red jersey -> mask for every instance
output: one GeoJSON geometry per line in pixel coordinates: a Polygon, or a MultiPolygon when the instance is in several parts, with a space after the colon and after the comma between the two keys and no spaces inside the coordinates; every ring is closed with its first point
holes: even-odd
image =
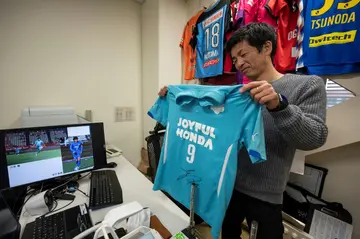
{"type": "MultiPolygon", "coordinates": [[[[235,18],[238,10],[237,8],[238,4],[236,2],[232,2],[234,3],[230,4],[231,16],[232,27],[229,31],[225,33],[225,39],[226,41],[229,40],[229,39],[236,29],[235,28],[235,18]]],[[[233,64],[232,58],[230,53],[226,53],[225,51],[224,64],[223,72],[226,73],[235,72],[236,70],[233,64]]]]}
{"type": "Polygon", "coordinates": [[[298,1],[293,0],[292,5],[289,5],[288,1],[284,0],[269,0],[266,5],[266,7],[273,16],[277,18],[278,23],[277,32],[277,49],[274,61],[275,68],[282,73],[295,70],[296,59],[297,55],[296,47],[297,37],[297,20],[299,15],[298,6],[297,7],[298,1]]]}

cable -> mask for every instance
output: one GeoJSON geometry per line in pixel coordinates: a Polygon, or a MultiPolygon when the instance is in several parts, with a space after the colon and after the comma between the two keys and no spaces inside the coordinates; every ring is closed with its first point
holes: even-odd
{"type": "Polygon", "coordinates": [[[18,193],[17,197],[16,198],[13,203],[12,210],[13,212],[15,209],[16,205],[18,201],[21,196],[22,194],[23,196],[23,192],[25,192],[25,196],[24,194],[25,198],[31,190],[34,190],[28,187],[26,187],[24,191],[23,189],[21,193],[18,193]]]}
{"type": "MultiPolygon", "coordinates": [[[[70,182],[74,180],[73,179],[77,176],[79,175],[74,175],[74,176],[69,179],[69,180],[64,183],[60,185],[55,187],[55,188],[50,189],[51,192],[58,188],[59,188],[66,185],[70,182]]],[[[89,173],[85,175],[80,177],[76,180],[76,182],[86,177],[92,173],[89,173]]]]}
{"type": "Polygon", "coordinates": [[[29,200],[29,199],[35,195],[36,193],[36,191],[35,191],[27,198],[19,209],[17,213],[16,212],[16,217],[19,217],[21,211],[25,205],[29,200]]]}
{"type": "Polygon", "coordinates": [[[16,214],[17,217],[19,217],[21,211],[26,204],[29,200],[32,197],[39,193],[41,193],[44,185],[44,183],[42,183],[40,190],[38,192],[34,189],[31,189],[31,187],[28,191],[28,188],[25,196],[26,197],[31,190],[34,190],[27,199],[23,202],[22,206],[21,206],[16,214]]]}
{"type": "Polygon", "coordinates": [[[57,201],[53,201],[56,202],[56,206],[50,211],[41,216],[42,217],[46,216],[48,214],[56,212],[62,209],[67,207],[73,203],[74,201],[73,199],[71,202],[64,206],[60,208],[56,209],[58,205],[57,201]]]}
{"type": "Polygon", "coordinates": [[[75,178],[75,176],[78,176],[76,175],[74,176],[69,179],[69,180],[62,184],[51,189],[50,190],[51,192],[58,188],[62,187],[63,186],[64,186],[70,182],[75,178]]]}
{"type": "Polygon", "coordinates": [[[87,197],[89,197],[85,192],[77,188],[76,191],[78,191],[85,195],[87,197]]]}

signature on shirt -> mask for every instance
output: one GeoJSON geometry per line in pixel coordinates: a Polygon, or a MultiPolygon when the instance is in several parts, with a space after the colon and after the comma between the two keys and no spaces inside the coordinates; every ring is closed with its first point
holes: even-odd
{"type": "Polygon", "coordinates": [[[184,174],[181,174],[177,179],[177,180],[181,180],[183,179],[188,180],[186,181],[190,184],[194,184],[198,185],[202,180],[201,178],[195,175],[193,174],[195,174],[195,170],[188,170],[182,169],[183,172],[184,170],[184,174]]]}
{"type": "Polygon", "coordinates": [[[252,140],[254,143],[255,139],[255,138],[258,134],[259,133],[254,133],[252,136],[252,140]]]}

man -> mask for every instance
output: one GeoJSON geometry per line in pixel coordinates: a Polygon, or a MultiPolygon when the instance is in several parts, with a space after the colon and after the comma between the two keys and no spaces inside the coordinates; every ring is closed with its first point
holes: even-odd
{"type": "MultiPolygon", "coordinates": [[[[264,23],[250,23],[237,30],[227,42],[226,49],[231,55],[236,68],[252,81],[241,88],[241,92],[249,91],[253,100],[263,105],[263,117],[265,134],[267,161],[256,164],[252,164],[244,147],[238,154],[238,172],[234,191],[223,223],[222,234],[223,239],[239,238],[241,234],[240,225],[245,218],[250,226],[253,220],[258,222],[258,228],[257,239],[278,239],[283,238],[283,230],[281,210],[282,206],[282,196],[285,189],[294,155],[296,149],[305,150],[312,150],[322,146],[326,141],[328,130],[325,123],[326,113],[326,94],[324,81],[316,76],[287,74],[283,75],[274,68],[272,61],[276,51],[276,34],[272,27],[264,23]]],[[[159,93],[161,97],[166,94],[168,88],[164,87],[159,93]]]]}
{"type": "Polygon", "coordinates": [[[74,138],[73,136],[73,141],[70,145],[70,150],[72,153],[74,160],[75,158],[76,164],[76,168],[75,166],[74,170],[77,171],[80,169],[81,160],[81,156],[83,149],[83,144],[77,139],[79,138],[75,136],[74,138]]]}
{"type": "Polygon", "coordinates": [[[40,136],[37,136],[37,138],[34,144],[34,147],[38,148],[37,149],[36,157],[38,155],[45,146],[44,142],[41,140],[40,136]]]}

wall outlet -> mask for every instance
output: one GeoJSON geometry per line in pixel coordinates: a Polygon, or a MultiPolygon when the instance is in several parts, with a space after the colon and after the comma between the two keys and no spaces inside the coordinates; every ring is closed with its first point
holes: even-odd
{"type": "Polygon", "coordinates": [[[135,112],[134,108],[130,107],[115,107],[115,122],[121,122],[130,121],[134,121],[135,119],[135,112]]]}

